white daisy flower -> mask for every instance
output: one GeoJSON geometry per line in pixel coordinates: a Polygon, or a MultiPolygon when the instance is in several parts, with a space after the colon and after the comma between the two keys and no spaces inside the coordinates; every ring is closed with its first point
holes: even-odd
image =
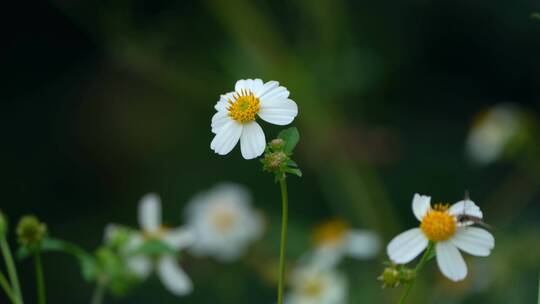
{"type": "Polygon", "coordinates": [[[313,240],[315,247],[312,257],[319,263],[332,267],[336,265],[343,257],[347,256],[358,259],[367,259],[375,257],[379,251],[381,246],[380,239],[376,233],[368,230],[352,229],[348,223],[340,219],[334,219],[317,226],[313,233],[313,240]]]}
{"type": "Polygon", "coordinates": [[[470,221],[459,221],[458,217],[469,216],[481,219],[483,215],[479,207],[472,200],[461,200],[448,208],[448,205],[437,204],[432,208],[430,204],[430,196],[415,194],[412,203],[413,213],[420,222],[420,227],[408,230],[395,237],[387,246],[387,254],[395,264],[404,264],[410,262],[425,249],[430,241],[435,242],[435,250],[437,263],[443,275],[453,281],[463,280],[467,274],[467,267],[461,254],[458,249],[476,256],[489,256],[494,246],[494,238],[491,233],[481,228],[470,226],[474,223],[470,221]]]}
{"type": "Polygon", "coordinates": [[[466,143],[466,151],[470,158],[475,161],[482,164],[487,164],[492,162],[499,158],[504,151],[509,141],[518,133],[520,126],[519,114],[516,108],[509,105],[498,105],[478,117],[475,122],[468,136],[466,143]]]}
{"type": "MultiPolygon", "coordinates": [[[[155,194],[148,194],[141,199],[138,209],[138,220],[142,231],[132,232],[130,237],[126,245],[126,251],[131,252],[141,247],[146,241],[153,240],[159,240],[163,242],[172,249],[179,251],[190,245],[194,239],[193,234],[188,230],[182,227],[171,229],[162,226],[161,205],[160,198],[155,194]]],[[[139,254],[136,255],[129,255],[127,262],[128,267],[140,278],[145,279],[151,274],[153,267],[166,288],[172,293],[179,296],[188,294],[192,291],[193,287],[190,279],[177,262],[175,254],[162,254],[156,257],[139,254]]],[[[115,229],[115,226],[108,226],[106,235],[113,235],[111,229],[115,229]]]]}
{"type": "Polygon", "coordinates": [[[221,261],[231,261],[240,257],[251,242],[261,237],[263,230],[263,219],[260,213],[251,208],[251,198],[249,192],[244,187],[233,184],[220,184],[208,191],[196,195],[187,206],[186,211],[187,226],[195,235],[195,242],[188,248],[195,256],[211,256],[221,261]]]}
{"type": "Polygon", "coordinates": [[[220,155],[226,155],[240,142],[242,156],[246,159],[252,159],[259,156],[264,152],[266,141],[263,130],[255,120],[257,115],[263,120],[276,125],[286,125],[292,122],[297,115],[298,111],[296,103],[289,98],[289,91],[276,81],[270,81],[265,83],[260,79],[237,80],[234,91],[221,95],[220,99],[215,106],[217,113],[212,117],[211,128],[215,135],[210,146],[213,151],[220,155]]]}
{"type": "Polygon", "coordinates": [[[285,297],[285,304],[345,304],[347,301],[347,290],[348,284],[345,276],[332,268],[322,267],[316,264],[300,264],[293,272],[290,280],[291,290],[289,294],[285,297]]]}

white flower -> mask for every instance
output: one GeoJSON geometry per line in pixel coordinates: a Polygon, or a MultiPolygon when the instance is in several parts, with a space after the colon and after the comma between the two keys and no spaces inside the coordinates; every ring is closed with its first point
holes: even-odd
{"type": "Polygon", "coordinates": [[[293,271],[290,282],[291,290],[285,299],[285,304],[345,304],[347,300],[347,281],[345,276],[332,268],[325,267],[315,264],[301,264],[293,271]]]}
{"type": "Polygon", "coordinates": [[[246,188],[233,184],[220,184],[208,191],[195,196],[188,205],[186,210],[187,224],[189,228],[195,235],[195,241],[189,249],[195,256],[212,256],[221,261],[231,261],[241,256],[250,243],[261,236],[263,229],[263,220],[261,214],[250,207],[251,198],[246,188]]]}
{"type": "Polygon", "coordinates": [[[377,234],[368,230],[352,229],[349,224],[342,220],[338,219],[334,219],[326,222],[318,226],[314,231],[313,236],[313,240],[315,244],[315,248],[312,254],[312,258],[318,263],[332,267],[336,265],[345,256],[347,256],[359,259],[367,259],[375,257],[380,248],[380,239],[377,234]]]}
{"type": "Polygon", "coordinates": [[[471,226],[474,222],[457,220],[459,217],[470,216],[481,219],[483,215],[479,207],[472,200],[462,200],[451,206],[439,204],[432,208],[430,204],[430,197],[421,195],[415,193],[412,204],[413,213],[420,222],[420,227],[408,230],[395,237],[387,246],[387,254],[395,264],[404,264],[409,262],[419,255],[425,249],[430,241],[435,242],[436,259],[440,270],[446,277],[453,281],[463,280],[467,274],[467,267],[461,254],[458,249],[476,256],[489,256],[494,246],[494,237],[484,229],[471,226]]]}
{"type": "Polygon", "coordinates": [[[470,158],[475,161],[482,164],[487,164],[494,161],[500,157],[509,141],[516,135],[520,127],[520,121],[517,109],[509,105],[498,105],[481,115],[474,124],[468,136],[466,144],[466,151],[470,158]]]}
{"type": "Polygon", "coordinates": [[[215,135],[210,146],[213,151],[220,155],[228,154],[236,145],[240,141],[242,156],[246,159],[252,159],[264,153],[266,142],[263,130],[255,120],[257,115],[263,120],[276,125],[286,125],[292,122],[298,112],[297,104],[289,98],[289,91],[276,81],[270,81],[265,83],[260,79],[237,80],[234,91],[221,95],[220,99],[215,106],[217,113],[212,117],[211,128],[215,135]]]}
{"type": "MultiPolygon", "coordinates": [[[[185,248],[193,242],[193,234],[188,230],[182,227],[173,229],[165,228],[161,223],[161,207],[160,198],[155,194],[148,194],[141,199],[138,209],[138,220],[142,231],[133,233],[127,242],[126,248],[130,251],[138,250],[146,241],[153,240],[158,240],[163,242],[172,249],[179,251],[185,248]]],[[[162,254],[157,257],[138,254],[129,256],[127,262],[128,266],[139,278],[144,279],[148,277],[154,267],[160,279],[166,288],[172,293],[179,296],[187,294],[191,292],[193,287],[190,279],[179,265],[174,254],[162,254]]],[[[114,226],[109,226],[108,230],[114,229],[114,226]]],[[[110,234],[111,230],[105,233],[110,234]]]]}

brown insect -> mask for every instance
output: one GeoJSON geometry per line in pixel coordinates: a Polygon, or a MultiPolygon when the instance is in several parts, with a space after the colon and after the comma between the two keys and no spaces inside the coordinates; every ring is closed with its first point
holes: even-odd
{"type": "Polygon", "coordinates": [[[462,214],[457,215],[457,222],[462,224],[467,223],[472,223],[473,225],[477,225],[483,227],[487,229],[492,229],[492,226],[491,226],[483,221],[482,218],[476,216],[470,215],[465,213],[466,208],[466,204],[469,200],[470,202],[469,194],[468,190],[465,191],[464,200],[463,210],[462,214]]]}

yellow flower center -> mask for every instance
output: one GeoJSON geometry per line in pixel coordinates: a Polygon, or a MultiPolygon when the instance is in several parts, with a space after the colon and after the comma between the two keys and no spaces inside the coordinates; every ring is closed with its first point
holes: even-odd
{"type": "Polygon", "coordinates": [[[233,96],[234,100],[229,99],[228,101],[230,105],[228,108],[229,113],[228,114],[230,117],[240,123],[244,123],[249,122],[255,120],[256,116],[260,109],[260,101],[251,91],[242,89],[239,94],[237,91],[233,96]]]}
{"type": "Polygon", "coordinates": [[[334,246],[338,245],[342,243],[347,233],[350,229],[350,225],[346,222],[340,219],[335,219],[326,222],[320,225],[314,229],[313,235],[313,239],[314,243],[318,246],[334,246]]]}
{"type": "Polygon", "coordinates": [[[436,204],[434,208],[430,210],[426,213],[422,219],[420,226],[421,229],[427,238],[432,241],[443,241],[448,239],[453,236],[456,231],[456,218],[448,213],[448,204],[436,204]]]}
{"type": "Polygon", "coordinates": [[[307,296],[311,298],[318,298],[322,293],[324,289],[324,285],[320,280],[316,279],[311,279],[313,280],[308,280],[304,285],[302,289],[303,289],[303,293],[307,296]]]}
{"type": "Polygon", "coordinates": [[[226,232],[230,230],[233,226],[234,222],[236,218],[235,214],[232,213],[227,211],[221,210],[217,210],[219,211],[214,212],[211,219],[213,224],[218,230],[222,232],[226,232]]]}
{"type": "Polygon", "coordinates": [[[164,226],[160,226],[160,227],[154,230],[149,230],[143,231],[143,237],[145,240],[154,239],[162,239],[168,232],[169,230],[170,229],[164,226]]]}

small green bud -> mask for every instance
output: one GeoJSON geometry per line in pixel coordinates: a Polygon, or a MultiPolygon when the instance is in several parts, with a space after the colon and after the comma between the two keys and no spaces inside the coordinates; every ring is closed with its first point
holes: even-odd
{"type": "Polygon", "coordinates": [[[280,138],[275,138],[277,139],[273,139],[269,144],[270,148],[274,150],[274,151],[281,150],[284,146],[285,145],[285,141],[284,140],[280,138]]]}
{"type": "Polygon", "coordinates": [[[40,222],[37,217],[31,215],[27,215],[22,217],[17,226],[16,231],[19,243],[24,246],[36,246],[40,244],[44,237],[46,233],[47,229],[45,224],[40,222]]]}
{"type": "Polygon", "coordinates": [[[105,227],[105,244],[111,247],[116,248],[120,248],[124,246],[128,241],[131,235],[131,232],[129,228],[121,225],[110,224],[105,227]]]}
{"type": "Polygon", "coordinates": [[[0,238],[5,236],[7,232],[7,220],[2,212],[0,210],[0,238]]]}
{"type": "Polygon", "coordinates": [[[412,269],[407,268],[403,268],[400,272],[401,272],[401,278],[400,278],[403,283],[409,283],[414,280],[416,276],[416,272],[412,269]]]}
{"type": "Polygon", "coordinates": [[[377,279],[383,283],[383,288],[390,287],[394,288],[399,286],[401,282],[400,277],[400,271],[399,271],[394,267],[396,266],[390,266],[385,268],[383,272],[377,279]]]}
{"type": "Polygon", "coordinates": [[[281,152],[274,152],[266,154],[264,158],[265,169],[271,172],[275,172],[279,171],[287,158],[287,155],[283,152],[279,151],[281,152]]]}

